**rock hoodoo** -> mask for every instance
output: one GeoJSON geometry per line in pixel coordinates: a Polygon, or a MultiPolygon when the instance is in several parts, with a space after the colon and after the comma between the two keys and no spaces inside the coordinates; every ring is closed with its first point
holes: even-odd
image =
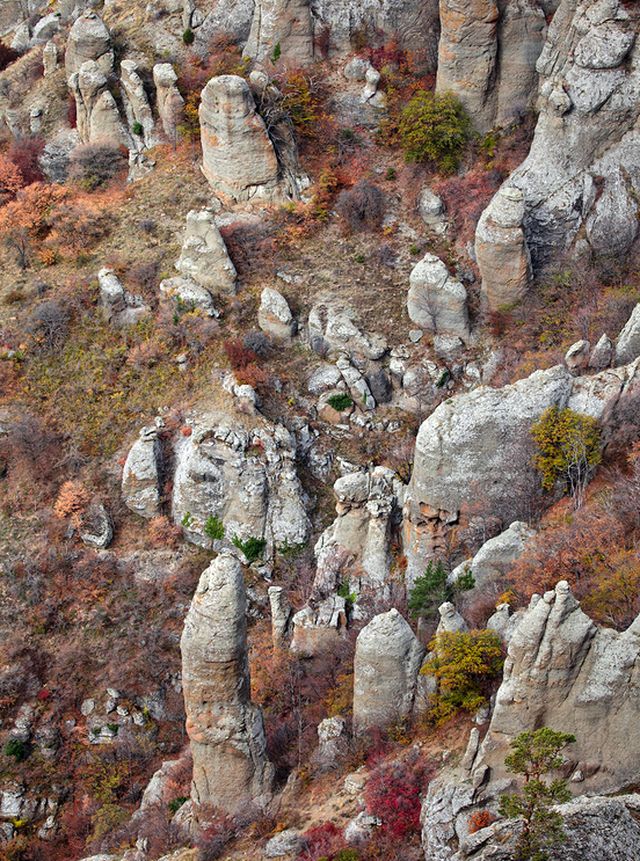
{"type": "Polygon", "coordinates": [[[161,450],[157,426],[150,426],[142,429],[138,438],[130,450],[124,465],[122,481],[122,494],[126,506],[135,513],[147,518],[155,517],[160,510],[161,450]]]}
{"type": "Polygon", "coordinates": [[[88,10],[77,19],[70,30],[65,56],[65,63],[67,78],[79,71],[84,63],[88,61],[94,61],[105,76],[112,74],[114,69],[114,54],[110,32],[100,17],[93,10],[88,10]]]}
{"type": "Polygon", "coordinates": [[[251,702],[247,653],[246,598],[242,568],[231,554],[220,554],[201,576],[186,620],[181,640],[182,678],[187,719],[186,725],[193,757],[193,776],[191,796],[196,812],[200,805],[212,805],[232,815],[251,804],[262,807],[270,798],[273,780],[273,767],[266,756],[266,744],[261,710],[251,702]]]}
{"type": "Polygon", "coordinates": [[[425,652],[407,622],[395,608],[385,613],[377,616],[358,634],[354,663],[354,682],[353,725],[355,734],[361,734],[374,727],[384,727],[408,717],[413,709],[418,674],[425,652]]]}
{"type": "Polygon", "coordinates": [[[107,78],[96,61],[88,61],[83,64],[78,72],[71,75],[69,79],[69,86],[74,96],[76,104],[77,128],[80,141],[85,144],[100,142],[107,142],[117,145],[131,146],[131,141],[122,121],[115,99],[108,87],[107,78]]]}
{"type": "Polygon", "coordinates": [[[156,93],[157,110],[165,137],[171,142],[176,141],[177,127],[182,120],[184,107],[184,100],[176,85],[177,76],[171,64],[167,63],[159,63],[153,67],[153,77],[156,93]]]}

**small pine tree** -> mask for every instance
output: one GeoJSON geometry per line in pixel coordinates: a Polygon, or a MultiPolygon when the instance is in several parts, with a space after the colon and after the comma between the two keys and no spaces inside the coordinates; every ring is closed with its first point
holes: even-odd
{"type": "Polygon", "coordinates": [[[545,776],[563,765],[562,749],[576,740],[573,734],[554,731],[546,726],[534,731],[527,731],[520,734],[511,742],[511,752],[505,759],[505,765],[510,772],[524,776],[524,785],[521,792],[502,795],[500,803],[500,814],[509,818],[523,818],[524,825],[515,848],[514,861],[547,861],[551,858],[550,851],[565,839],[561,813],[552,809],[554,805],[568,801],[571,796],[566,780],[559,778],[546,781],[545,776]]]}
{"type": "Polygon", "coordinates": [[[423,617],[428,618],[436,618],[438,607],[445,601],[450,600],[453,592],[447,583],[447,572],[440,560],[432,561],[428,563],[424,574],[416,578],[414,585],[410,592],[408,600],[408,609],[413,618],[423,617]]]}

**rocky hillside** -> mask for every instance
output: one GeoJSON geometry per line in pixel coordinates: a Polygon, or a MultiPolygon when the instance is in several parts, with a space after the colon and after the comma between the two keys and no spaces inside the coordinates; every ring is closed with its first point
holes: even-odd
{"type": "Polygon", "coordinates": [[[640,4],[627,0],[0,0],[0,861],[526,861],[637,861],[640,841],[640,255],[640,4]]]}

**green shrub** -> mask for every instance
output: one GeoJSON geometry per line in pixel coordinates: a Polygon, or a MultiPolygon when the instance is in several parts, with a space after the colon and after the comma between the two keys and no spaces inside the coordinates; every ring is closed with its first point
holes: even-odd
{"type": "Polygon", "coordinates": [[[419,672],[436,677],[437,691],[431,698],[430,719],[436,724],[441,724],[460,711],[475,712],[487,702],[487,690],[489,683],[500,675],[504,661],[501,638],[492,630],[475,630],[468,632],[441,632],[429,644],[430,656],[419,672]]]}
{"type": "Polygon", "coordinates": [[[225,529],[222,521],[217,517],[211,514],[206,521],[203,530],[206,536],[210,538],[212,541],[224,539],[225,534],[225,529]]]}
{"type": "Polygon", "coordinates": [[[29,755],[29,745],[24,741],[13,737],[12,739],[8,740],[3,749],[6,756],[11,756],[18,762],[24,761],[29,755]]]}
{"type": "Polygon", "coordinates": [[[182,527],[186,529],[190,529],[193,524],[193,516],[188,510],[184,515],[181,521],[182,527]]]}
{"type": "Polygon", "coordinates": [[[274,47],[270,58],[273,65],[275,65],[280,58],[282,53],[281,46],[280,42],[277,42],[274,47]]]}
{"type": "Polygon", "coordinates": [[[266,545],[266,539],[251,537],[243,541],[239,536],[234,536],[232,540],[233,545],[242,551],[249,563],[253,563],[263,555],[266,545]]]}
{"type": "Polygon", "coordinates": [[[416,578],[414,585],[409,594],[408,601],[408,608],[412,617],[436,618],[438,607],[445,601],[450,600],[453,592],[447,583],[447,572],[440,560],[435,561],[431,560],[428,564],[424,574],[416,578]]]}
{"type": "Polygon", "coordinates": [[[192,45],[195,40],[195,35],[193,31],[188,27],[183,33],[183,43],[186,45],[192,45]]]}
{"type": "Polygon", "coordinates": [[[546,410],[530,430],[539,452],[534,456],[534,465],[541,475],[543,489],[547,491],[552,490],[558,480],[562,480],[575,498],[581,494],[593,470],[601,461],[601,435],[597,422],[594,418],[577,413],[567,408],[563,409],[553,406],[546,410]]]}
{"type": "Polygon", "coordinates": [[[398,130],[399,140],[407,161],[416,163],[431,162],[442,172],[451,173],[457,169],[463,150],[471,136],[471,123],[459,100],[452,93],[436,94],[429,91],[422,90],[417,92],[402,110],[398,130]]]}
{"type": "Polygon", "coordinates": [[[337,595],[345,600],[346,604],[346,609],[349,611],[357,601],[357,597],[356,593],[350,591],[349,584],[347,581],[342,581],[338,587],[337,591],[337,595]]]}
{"type": "Polygon", "coordinates": [[[134,122],[132,126],[132,131],[134,135],[138,136],[142,136],[144,133],[144,129],[141,123],[139,122],[134,122]]]}
{"type": "Polygon", "coordinates": [[[173,799],[168,805],[170,812],[174,814],[189,800],[188,797],[184,797],[180,796],[173,799]]]}
{"type": "Polygon", "coordinates": [[[349,408],[353,405],[353,399],[348,395],[343,393],[331,395],[327,400],[327,403],[334,409],[339,412],[341,412],[349,408]]]}

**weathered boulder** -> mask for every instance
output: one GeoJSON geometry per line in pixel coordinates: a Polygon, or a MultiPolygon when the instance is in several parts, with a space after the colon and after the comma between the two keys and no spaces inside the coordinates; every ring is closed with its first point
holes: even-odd
{"type": "Polygon", "coordinates": [[[210,317],[219,317],[219,312],[216,308],[213,297],[209,291],[190,278],[176,277],[160,281],[159,290],[162,297],[175,302],[183,309],[199,309],[210,317]]]}
{"type": "Polygon", "coordinates": [[[43,67],[43,73],[44,77],[48,77],[56,71],[58,67],[58,48],[54,41],[48,41],[44,47],[42,55],[43,67]]]}
{"type": "Polygon", "coordinates": [[[277,339],[288,340],[295,334],[296,324],[287,301],[281,293],[274,289],[268,287],[263,289],[258,314],[258,324],[265,333],[277,339]]]}
{"type": "Polygon", "coordinates": [[[206,209],[201,211],[193,210],[188,213],[186,221],[186,229],[180,256],[175,265],[176,270],[186,277],[215,295],[224,294],[234,294],[236,290],[237,272],[229,256],[225,243],[215,222],[214,213],[210,210],[206,209]]]}
{"type": "Polygon", "coordinates": [[[513,562],[523,553],[530,539],[535,536],[536,532],[521,521],[514,521],[510,526],[498,535],[485,542],[472,559],[462,563],[453,570],[448,578],[450,583],[455,584],[459,578],[465,574],[469,573],[473,576],[475,583],[474,589],[469,593],[472,599],[477,592],[490,595],[493,590],[497,594],[504,590],[501,586],[501,582],[504,575],[513,562]]]}
{"type": "Polygon", "coordinates": [[[605,332],[600,338],[594,347],[589,358],[589,367],[596,370],[602,370],[610,366],[614,357],[614,344],[605,332]]]}
{"type": "Polygon", "coordinates": [[[160,63],[153,66],[153,78],[156,91],[156,100],[158,113],[164,134],[170,142],[176,142],[177,126],[182,122],[184,107],[184,100],[176,85],[177,75],[170,63],[160,63]]]}
{"type": "Polygon", "coordinates": [[[322,356],[331,355],[335,356],[344,353],[363,356],[368,359],[375,360],[381,359],[387,351],[387,342],[382,335],[364,332],[358,323],[356,311],[343,301],[330,296],[321,296],[311,309],[308,318],[308,335],[311,348],[322,356]]]}
{"type": "Polygon", "coordinates": [[[324,719],[318,726],[318,747],[314,754],[314,763],[322,770],[328,770],[338,768],[348,751],[348,739],[346,721],[343,717],[337,716],[324,719]]]}
{"type": "Polygon", "coordinates": [[[126,291],[120,280],[113,270],[108,268],[104,268],[98,272],[98,280],[100,291],[100,301],[105,319],[114,326],[130,326],[138,322],[150,313],[150,309],[145,304],[141,297],[133,295],[126,291]]]}
{"type": "Polygon", "coordinates": [[[314,39],[310,0],[256,0],[249,37],[244,49],[244,55],[251,58],[260,64],[274,58],[277,45],[279,50],[277,59],[295,68],[306,66],[313,61],[314,49],[314,39]]]}
{"type": "Polygon", "coordinates": [[[106,142],[131,148],[132,143],[121,117],[114,97],[108,88],[107,78],[95,61],[87,61],[81,66],[80,71],[72,74],[69,79],[69,87],[74,96],[76,104],[77,128],[80,142],[84,144],[106,142]]]}
{"type": "Polygon", "coordinates": [[[436,634],[446,633],[444,632],[455,633],[463,632],[468,630],[468,626],[464,618],[456,609],[455,605],[450,602],[444,602],[438,609],[440,618],[436,632],[436,634]]]}
{"type": "Polygon", "coordinates": [[[564,366],[556,366],[499,389],[482,386],[451,398],[438,406],[422,424],[417,436],[412,476],[405,497],[403,528],[405,552],[408,559],[407,576],[410,585],[429,559],[445,549],[444,533],[448,524],[457,522],[460,511],[465,517],[472,506],[476,514],[527,519],[540,485],[532,464],[533,444],[530,432],[531,425],[549,406],[567,407],[599,419],[606,419],[605,433],[615,427],[618,406],[623,399],[640,387],[640,372],[636,363],[590,376],[573,377],[564,366]]]}
{"type": "Polygon", "coordinates": [[[155,125],[149,100],[142,80],[138,72],[138,65],[133,60],[123,60],[120,65],[122,92],[124,106],[130,133],[134,148],[151,147],[159,142],[155,130],[155,125]]]}
{"type": "Polygon", "coordinates": [[[415,323],[433,333],[455,335],[466,341],[470,338],[466,290],[460,281],[450,275],[444,263],[435,255],[428,253],[414,268],[411,273],[407,305],[409,317],[415,323]]]}
{"type": "Polygon", "coordinates": [[[257,199],[271,201],[298,196],[299,191],[296,177],[289,171],[285,171],[268,134],[264,121],[257,112],[254,99],[248,84],[242,77],[231,75],[222,75],[211,79],[202,92],[199,112],[203,155],[203,172],[215,193],[223,200],[246,201],[257,199]]]}
{"type": "Polygon", "coordinates": [[[294,829],[287,829],[278,833],[265,844],[264,855],[267,858],[278,858],[286,856],[296,855],[305,848],[307,842],[305,837],[298,831],[294,829]]]}
{"type": "Polygon", "coordinates": [[[140,432],[139,438],[133,445],[126,459],[123,470],[122,483],[122,495],[126,506],[135,513],[147,518],[152,518],[160,513],[161,491],[162,455],[157,426],[144,427],[140,432]]]}
{"type": "Polygon", "coordinates": [[[441,198],[432,191],[428,186],[421,190],[418,200],[418,211],[423,221],[430,229],[439,234],[446,233],[447,224],[445,215],[444,204],[441,198]]]}
{"type": "Polygon", "coordinates": [[[562,0],[551,24],[537,66],[540,77],[539,117],[529,156],[506,182],[521,189],[525,197],[524,230],[536,272],[555,254],[571,247],[577,238],[581,249],[589,248],[597,254],[623,255],[638,233],[640,169],[637,122],[640,112],[640,46],[637,39],[638,9],[615,0],[603,2],[592,0],[562,0]]]}
{"type": "Polygon", "coordinates": [[[513,3],[499,3],[494,0],[440,0],[441,35],[440,36],[436,92],[453,92],[462,102],[478,131],[486,132],[495,126],[507,125],[519,112],[523,112],[532,104],[537,82],[536,61],[542,49],[546,28],[544,13],[536,0],[519,0],[513,3]]]}
{"type": "Polygon", "coordinates": [[[373,728],[384,727],[407,718],[412,713],[418,673],[424,656],[424,650],[406,621],[395,608],[385,613],[374,617],[357,637],[354,664],[353,726],[355,734],[362,734],[373,728]]]}
{"type": "Polygon", "coordinates": [[[389,594],[391,563],[391,539],[400,522],[404,487],[392,470],[378,466],[366,471],[354,472],[337,479],[333,488],[336,499],[336,519],[321,535],[315,547],[317,564],[316,583],[327,582],[336,590],[341,583],[348,583],[349,591],[362,599],[383,600],[389,594]]]}
{"type": "Polygon", "coordinates": [[[572,374],[578,374],[588,366],[591,346],[589,341],[582,339],[572,344],[566,353],[564,359],[566,366],[572,374]]]}
{"type": "Polygon", "coordinates": [[[224,525],[224,541],[230,542],[234,538],[265,542],[260,554],[265,561],[271,559],[275,548],[283,545],[292,546],[304,544],[308,538],[310,525],[305,508],[305,498],[296,470],[296,445],[294,436],[282,425],[273,425],[258,414],[244,415],[233,401],[228,401],[223,409],[198,413],[191,421],[191,435],[177,437],[174,452],[175,468],[172,501],[172,512],[175,523],[184,525],[186,536],[195,543],[210,547],[210,540],[205,531],[208,518],[215,517],[224,525]]]}
{"type": "Polygon", "coordinates": [[[522,227],[525,212],[524,195],[520,189],[510,186],[503,186],[483,213],[478,223],[475,241],[475,252],[482,279],[482,296],[489,310],[494,311],[514,305],[526,295],[531,278],[531,262],[522,227]]]}
{"type": "Polygon", "coordinates": [[[86,61],[94,61],[103,75],[108,76],[114,72],[114,53],[110,32],[100,17],[93,10],[87,10],[75,21],[69,33],[65,56],[65,65],[67,77],[79,72],[86,61]]]}
{"type": "Polygon", "coordinates": [[[186,727],[193,757],[193,776],[191,796],[196,812],[199,806],[211,805],[235,815],[251,803],[263,808],[271,796],[274,772],[266,753],[266,743],[261,709],[251,702],[249,669],[247,650],[246,594],[241,565],[232,555],[225,553],[219,555],[203,573],[186,618],[181,640],[182,678],[186,715],[186,727]]]}
{"type": "Polygon", "coordinates": [[[620,365],[631,362],[640,355],[640,302],[635,307],[627,322],[621,331],[616,342],[615,351],[615,364],[620,365]]]}
{"type": "Polygon", "coordinates": [[[578,783],[582,792],[614,792],[634,784],[640,763],[639,713],[640,707],[637,693],[640,683],[640,618],[623,632],[598,627],[581,609],[566,583],[562,580],[554,590],[542,596],[535,595],[510,639],[502,684],[498,691],[489,730],[481,748],[482,761],[491,767],[492,781],[506,777],[504,762],[510,740],[521,732],[542,726],[561,727],[577,737],[568,754],[574,783],[578,783]]]}

